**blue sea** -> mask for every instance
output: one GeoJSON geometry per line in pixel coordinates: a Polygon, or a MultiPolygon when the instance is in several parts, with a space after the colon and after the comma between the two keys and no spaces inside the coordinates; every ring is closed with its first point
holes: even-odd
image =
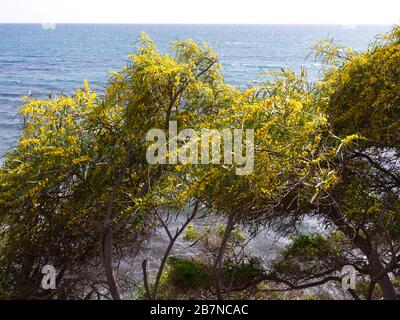
{"type": "Polygon", "coordinates": [[[265,71],[276,68],[289,67],[299,70],[302,66],[306,68],[311,78],[316,78],[321,66],[312,59],[305,59],[313,47],[321,38],[332,37],[339,43],[357,50],[363,50],[374,41],[376,35],[390,30],[392,26],[346,26],[266,25],[92,25],[66,24],[56,25],[55,30],[50,30],[39,24],[0,24],[0,156],[15,145],[18,139],[20,124],[17,113],[22,97],[29,94],[39,97],[64,93],[71,93],[81,86],[83,80],[87,79],[91,85],[101,92],[107,82],[110,70],[118,70],[127,63],[127,55],[135,51],[138,37],[141,31],[148,33],[157,44],[161,52],[167,52],[169,43],[175,40],[192,39],[196,41],[205,41],[214,47],[219,55],[226,81],[234,85],[244,87],[266,78],[265,71]]]}

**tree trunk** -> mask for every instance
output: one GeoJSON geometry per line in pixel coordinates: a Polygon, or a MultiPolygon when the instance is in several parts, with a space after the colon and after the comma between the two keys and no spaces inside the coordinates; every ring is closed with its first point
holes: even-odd
{"type": "Polygon", "coordinates": [[[376,250],[371,247],[369,251],[370,252],[370,256],[368,258],[369,263],[373,271],[373,275],[372,280],[377,282],[381,288],[383,294],[383,298],[386,300],[397,300],[397,296],[392,282],[388,274],[387,273],[383,273],[383,274],[379,279],[375,279],[374,276],[380,274],[384,271],[384,267],[381,262],[377,253],[376,250]]]}
{"type": "Polygon", "coordinates": [[[234,214],[231,214],[228,219],[228,220],[224,234],[224,236],[221,243],[215,263],[214,268],[214,273],[216,289],[217,297],[219,300],[223,300],[222,293],[222,280],[224,269],[224,256],[229,238],[235,224],[234,218],[234,214]]]}
{"type": "Polygon", "coordinates": [[[110,225],[106,225],[103,227],[102,244],[103,263],[105,270],[107,282],[109,286],[110,292],[113,300],[121,300],[121,296],[120,292],[114,272],[113,267],[113,235],[112,230],[110,225]]]}
{"type": "Polygon", "coordinates": [[[114,218],[118,215],[115,211],[115,201],[116,201],[118,192],[119,192],[124,175],[132,157],[132,145],[130,145],[127,151],[126,157],[124,162],[120,169],[116,171],[115,178],[116,178],[114,186],[108,204],[107,210],[107,214],[103,224],[101,243],[101,250],[104,268],[105,268],[107,282],[109,286],[110,292],[114,300],[121,300],[121,296],[116,277],[115,278],[113,267],[113,235],[112,226],[114,218]]]}
{"type": "Polygon", "coordinates": [[[152,298],[154,301],[157,297],[157,295],[161,278],[166,264],[171,252],[174,245],[179,236],[181,235],[188,225],[195,217],[198,211],[199,206],[199,202],[196,200],[193,211],[180,228],[177,229],[175,235],[173,236],[170,231],[166,223],[162,219],[160,216],[159,219],[162,223],[167,234],[169,238],[169,243],[161,261],[159,269],[157,273],[153,291],[152,298]]]}
{"type": "Polygon", "coordinates": [[[333,222],[348,238],[352,240],[356,247],[360,249],[367,259],[372,272],[371,276],[371,280],[376,282],[380,286],[385,300],[397,300],[397,296],[392,282],[388,274],[383,272],[385,268],[380,260],[380,258],[376,248],[372,245],[371,241],[363,237],[358,234],[354,234],[354,229],[349,226],[346,222],[342,214],[339,209],[335,207],[336,208],[329,208],[332,210],[328,213],[333,222]],[[380,279],[375,279],[376,275],[384,274],[378,278],[380,279]]]}

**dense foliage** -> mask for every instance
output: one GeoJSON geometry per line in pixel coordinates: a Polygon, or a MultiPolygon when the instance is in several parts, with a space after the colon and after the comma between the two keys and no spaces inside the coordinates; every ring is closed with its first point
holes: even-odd
{"type": "Polygon", "coordinates": [[[298,291],[328,283],[340,285],[342,266],[353,265],[363,286],[348,292],[354,299],[397,298],[396,278],[400,272],[400,145],[399,141],[400,29],[396,28],[360,54],[338,47],[330,41],[323,42],[316,48],[317,58],[325,62],[322,79],[310,83],[304,70],[298,75],[288,69],[272,73],[261,86],[238,89],[225,83],[217,55],[206,45],[199,46],[191,40],[173,43],[170,54],[161,54],[147,35],[142,34],[138,51],[130,57],[130,63],[122,70],[113,74],[103,95],[97,96],[86,82],[75,95],[43,100],[29,98],[21,108],[22,134],[17,146],[8,153],[0,171],[0,298],[60,299],[121,298],[127,295],[150,299],[192,296],[225,298],[234,297],[276,298],[276,292],[298,291]],[[189,128],[200,134],[203,129],[229,130],[254,128],[254,141],[243,140],[245,148],[232,150],[232,157],[239,159],[244,151],[254,156],[254,168],[246,174],[238,174],[238,163],[224,161],[227,154],[218,155],[218,160],[207,165],[190,162],[150,164],[145,160],[149,145],[145,138],[151,128],[168,131],[171,121],[176,121],[179,130],[189,128]],[[266,227],[284,235],[291,234],[291,244],[273,261],[266,261],[250,255],[246,245],[266,227]],[[145,247],[161,229],[166,235],[168,244],[154,274],[149,275],[145,247]],[[52,264],[58,269],[57,290],[45,291],[40,288],[42,266],[52,264]],[[132,257],[143,258],[141,281],[120,273],[120,262],[132,257]],[[182,238],[200,253],[196,258],[170,256],[176,242],[182,238]],[[316,234],[301,234],[299,224],[312,216],[327,229],[316,234]],[[211,226],[199,230],[194,226],[197,220],[205,217],[211,226]]]}

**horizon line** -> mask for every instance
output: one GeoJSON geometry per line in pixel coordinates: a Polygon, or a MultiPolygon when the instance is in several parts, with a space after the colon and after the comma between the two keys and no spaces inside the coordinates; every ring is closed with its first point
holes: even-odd
{"type": "Polygon", "coordinates": [[[286,22],[278,23],[274,22],[268,23],[246,23],[242,22],[232,23],[221,23],[215,22],[205,23],[201,23],[193,22],[195,23],[183,22],[78,22],[65,22],[43,21],[44,22],[30,21],[25,22],[19,21],[8,21],[4,22],[0,21],[0,24],[36,24],[38,25],[51,23],[54,24],[64,24],[68,25],[73,24],[93,24],[102,25],[106,24],[113,25],[255,25],[253,26],[261,25],[277,25],[310,26],[319,26],[323,25],[330,26],[379,26],[398,25],[400,24],[395,22],[391,23],[290,23],[292,22],[284,23],[286,22]]]}

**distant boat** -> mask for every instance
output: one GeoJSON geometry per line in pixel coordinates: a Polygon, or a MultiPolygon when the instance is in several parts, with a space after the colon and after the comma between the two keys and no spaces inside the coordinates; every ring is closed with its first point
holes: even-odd
{"type": "Polygon", "coordinates": [[[52,23],[46,22],[48,23],[42,23],[42,29],[47,30],[55,30],[56,28],[56,23],[52,23]]]}

